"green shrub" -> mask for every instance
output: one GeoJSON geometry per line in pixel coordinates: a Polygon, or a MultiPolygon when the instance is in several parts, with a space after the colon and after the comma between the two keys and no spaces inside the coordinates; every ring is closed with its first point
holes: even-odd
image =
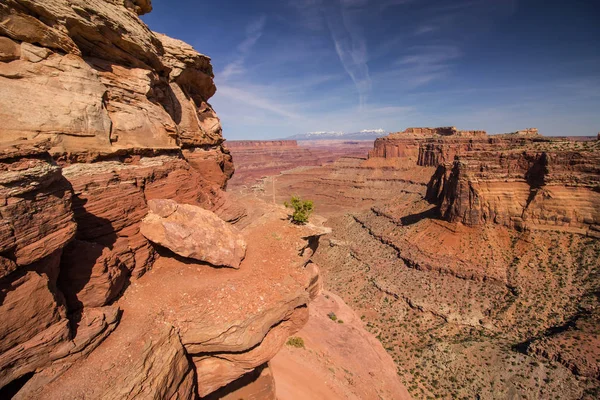
{"type": "Polygon", "coordinates": [[[338,318],[337,317],[334,312],[330,312],[329,314],[328,312],[328,317],[333,321],[337,321],[338,318]]]}
{"type": "Polygon", "coordinates": [[[284,202],[284,205],[288,208],[293,208],[294,210],[291,217],[292,221],[299,224],[303,224],[307,222],[309,217],[313,210],[314,206],[313,202],[310,200],[303,201],[297,196],[292,196],[289,202],[284,202]]]}
{"type": "Polygon", "coordinates": [[[305,348],[304,341],[301,337],[299,337],[291,336],[286,343],[287,345],[298,348],[305,348]]]}

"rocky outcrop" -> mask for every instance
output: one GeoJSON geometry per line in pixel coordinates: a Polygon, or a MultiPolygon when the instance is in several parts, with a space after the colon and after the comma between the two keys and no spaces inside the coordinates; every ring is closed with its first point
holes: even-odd
{"type": "Polygon", "coordinates": [[[180,205],[172,200],[157,199],[148,201],[149,214],[142,220],[140,231],[142,235],[152,242],[165,247],[181,256],[205,262],[217,266],[225,266],[237,268],[245,255],[246,249],[246,243],[236,228],[229,225],[213,213],[196,206],[188,205],[180,205]]]}
{"type": "Polygon", "coordinates": [[[600,202],[596,188],[600,183],[600,173],[597,146],[590,138],[550,138],[541,136],[536,128],[530,128],[506,134],[489,136],[482,131],[459,131],[454,128],[410,128],[402,132],[378,139],[369,155],[370,159],[399,159],[410,165],[429,166],[438,168],[428,184],[427,199],[438,205],[441,216],[451,222],[461,222],[468,225],[496,223],[519,229],[545,229],[574,232],[595,237],[600,216],[596,211],[600,202]]]}
{"type": "Polygon", "coordinates": [[[130,285],[118,303],[123,312],[118,328],[87,357],[73,364],[59,376],[35,375],[19,393],[20,398],[37,398],[41,392],[49,399],[83,398],[94,399],[117,397],[132,398],[148,396],[194,398],[196,393],[204,396],[251,372],[273,357],[289,336],[299,330],[306,321],[313,271],[305,266],[313,251],[305,251],[309,243],[328,231],[311,225],[297,226],[286,221],[284,208],[269,207],[263,216],[254,220],[241,231],[244,238],[253,240],[239,270],[215,268],[174,257],[159,257],[151,270],[130,285]]]}
{"type": "Polygon", "coordinates": [[[452,161],[455,155],[468,149],[469,143],[486,138],[486,131],[465,131],[459,130],[455,127],[439,127],[437,128],[408,128],[402,132],[393,133],[387,136],[375,140],[374,147],[369,153],[369,158],[403,158],[415,162],[421,166],[435,166],[441,162],[452,161]]]}
{"type": "Polygon", "coordinates": [[[0,388],[25,375],[85,355],[100,343],[116,326],[119,311],[117,307],[98,307],[105,304],[96,304],[83,311],[68,308],[63,295],[59,288],[62,254],[65,247],[75,236],[76,226],[72,209],[72,192],[69,184],[61,174],[61,168],[56,165],[44,149],[49,143],[32,141],[7,144],[3,147],[0,171],[0,214],[2,218],[2,266],[0,278],[0,314],[4,322],[0,331],[0,388]],[[72,324],[77,319],[78,328],[74,330],[72,324]]]}
{"type": "Polygon", "coordinates": [[[276,207],[246,216],[246,208],[223,191],[234,170],[230,152],[224,147],[220,121],[207,100],[216,92],[210,59],[184,43],[150,31],[138,16],[151,10],[151,1],[141,0],[10,0],[0,3],[0,119],[0,263],[0,397],[31,398],[169,398],[192,399],[210,393],[263,367],[306,319],[306,304],[317,290],[318,272],[308,261],[322,231],[317,227],[289,225],[285,211],[276,207]],[[181,252],[172,238],[143,233],[185,255],[202,258],[203,262],[177,256],[150,242],[141,231],[143,217],[162,214],[160,225],[191,210],[212,225],[195,226],[188,234],[216,238],[212,244],[193,239],[194,252],[181,252]],[[218,253],[228,236],[236,241],[228,255],[218,253]],[[250,242],[240,270],[213,267],[222,265],[239,266],[244,255],[242,241],[250,242]],[[163,201],[176,211],[168,216],[155,206],[163,201]],[[197,255],[198,245],[211,246],[211,252],[197,255]],[[234,221],[243,231],[234,234],[234,221]],[[285,241],[273,233],[285,233],[285,241]]]}
{"type": "Polygon", "coordinates": [[[76,1],[56,0],[40,2],[25,0],[11,0],[0,5],[0,32],[3,36],[3,58],[7,61],[0,65],[0,82],[3,88],[0,111],[4,123],[0,131],[3,141],[27,137],[45,137],[51,140],[53,153],[78,153],[78,155],[114,154],[118,149],[153,148],[176,148],[183,146],[219,145],[222,141],[220,123],[207,101],[215,92],[210,60],[183,43],[152,32],[139,20],[137,13],[150,10],[146,2],[100,1],[76,1]]]}
{"type": "Polygon", "coordinates": [[[595,189],[600,183],[600,161],[595,142],[579,142],[548,140],[497,149],[503,143],[495,141],[460,156],[454,162],[440,165],[429,185],[429,199],[439,204],[441,215],[449,221],[474,225],[492,222],[520,229],[545,229],[574,232],[594,236],[600,217],[597,211],[600,203],[600,195],[595,189]]]}

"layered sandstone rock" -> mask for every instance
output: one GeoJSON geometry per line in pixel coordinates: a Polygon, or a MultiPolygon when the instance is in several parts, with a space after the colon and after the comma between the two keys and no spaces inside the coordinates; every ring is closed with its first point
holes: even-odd
{"type": "Polygon", "coordinates": [[[470,225],[496,223],[520,229],[544,229],[575,232],[595,236],[600,216],[597,211],[600,198],[596,189],[600,181],[600,162],[596,143],[588,138],[548,138],[541,136],[534,127],[507,134],[488,136],[482,131],[459,131],[454,128],[410,128],[402,132],[390,135],[376,140],[374,148],[369,155],[371,159],[400,159],[409,164],[437,167],[428,186],[427,198],[438,206],[443,219],[453,222],[457,221],[470,225]]]}
{"type": "Polygon", "coordinates": [[[147,2],[99,1],[77,1],[55,0],[42,2],[11,0],[0,5],[0,34],[4,35],[3,42],[3,59],[7,61],[0,66],[0,82],[4,90],[0,105],[1,114],[4,123],[0,131],[3,141],[26,137],[48,137],[52,142],[52,153],[112,154],[119,149],[148,148],[176,148],[180,146],[218,145],[222,141],[220,123],[207,101],[215,92],[210,60],[183,43],[152,32],[138,19],[137,12],[150,11],[147,2]]]}
{"type": "Polygon", "coordinates": [[[294,140],[276,140],[272,141],[227,141],[226,146],[230,149],[238,167],[235,174],[229,184],[229,188],[239,191],[256,184],[260,179],[299,167],[312,166],[317,166],[333,162],[343,156],[365,157],[372,145],[372,141],[360,141],[350,142],[330,140],[312,141],[303,141],[299,143],[294,140]]]}
{"type": "Polygon", "coordinates": [[[113,330],[118,320],[118,307],[89,308],[83,312],[69,309],[59,288],[61,269],[61,256],[66,244],[75,236],[76,226],[72,209],[72,192],[69,184],[61,174],[61,168],[56,165],[44,149],[48,144],[44,142],[33,141],[7,144],[3,147],[0,165],[0,213],[3,226],[0,279],[0,314],[4,322],[0,334],[2,345],[0,349],[0,388],[24,375],[55,365],[70,362],[89,352],[113,330]],[[74,331],[71,325],[75,319],[79,327],[74,331]]]}
{"type": "Polygon", "coordinates": [[[436,128],[408,128],[404,131],[390,134],[386,137],[379,138],[375,140],[374,148],[369,153],[369,158],[401,158],[408,159],[415,162],[421,166],[435,166],[441,162],[451,161],[455,155],[466,149],[472,140],[479,140],[486,137],[486,131],[465,131],[459,130],[455,127],[440,127],[436,128]],[[434,149],[425,145],[435,143],[438,145],[434,149]],[[439,146],[443,146],[440,152],[439,146]]]}
{"type": "Polygon", "coordinates": [[[294,225],[285,220],[285,209],[272,207],[242,230],[245,239],[252,238],[255,246],[250,246],[240,269],[217,268],[169,257],[160,257],[146,275],[132,283],[118,303],[124,312],[119,326],[101,345],[86,358],[78,361],[59,376],[34,376],[19,393],[20,398],[36,398],[43,392],[45,397],[53,399],[82,398],[126,398],[147,397],[170,398],[175,395],[181,398],[194,398],[196,393],[204,396],[252,371],[272,358],[288,337],[302,327],[308,315],[307,306],[314,281],[313,270],[305,267],[312,252],[305,251],[311,242],[328,231],[317,227],[294,225]]]}
{"type": "Polygon", "coordinates": [[[0,318],[3,322],[0,333],[0,397],[30,398],[169,398],[192,399],[218,389],[264,365],[306,320],[306,304],[318,290],[318,273],[308,261],[321,230],[290,225],[283,209],[264,210],[246,218],[246,209],[223,191],[233,173],[232,157],[224,147],[220,121],[208,101],[216,91],[210,59],[184,43],[150,31],[137,16],[151,10],[150,0],[52,0],[46,1],[10,0],[0,3],[0,119],[0,318]],[[212,267],[240,263],[242,244],[236,244],[233,259],[205,257],[206,264],[178,258],[149,242],[139,230],[155,199],[174,200],[179,211],[198,206],[219,216],[219,227],[205,232],[216,237],[233,222],[244,228],[243,239],[252,243],[239,271],[212,267]]]}
{"type": "Polygon", "coordinates": [[[493,222],[520,229],[544,229],[575,232],[593,236],[600,219],[598,211],[600,195],[595,189],[600,183],[600,160],[595,142],[577,142],[553,140],[532,142],[503,147],[505,139],[483,144],[461,156],[455,162],[441,165],[430,183],[430,200],[439,203],[442,216],[450,221],[458,221],[471,225],[493,222]]]}

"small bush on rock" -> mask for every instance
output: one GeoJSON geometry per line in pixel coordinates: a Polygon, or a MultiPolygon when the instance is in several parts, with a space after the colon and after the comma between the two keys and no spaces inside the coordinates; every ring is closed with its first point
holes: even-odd
{"type": "Polygon", "coordinates": [[[290,346],[298,348],[305,348],[304,341],[301,337],[297,337],[293,336],[294,337],[290,337],[286,343],[289,347],[290,346]]]}
{"type": "Polygon", "coordinates": [[[314,206],[313,202],[310,200],[303,201],[297,196],[292,196],[289,202],[284,202],[284,205],[288,208],[293,208],[294,210],[291,217],[292,221],[299,224],[305,224],[313,210],[314,206]]]}

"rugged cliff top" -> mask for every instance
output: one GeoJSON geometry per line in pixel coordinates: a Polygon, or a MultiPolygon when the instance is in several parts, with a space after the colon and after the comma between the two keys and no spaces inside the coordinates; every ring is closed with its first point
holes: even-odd
{"type": "Polygon", "coordinates": [[[485,131],[479,130],[471,131],[459,130],[453,126],[451,127],[437,127],[433,128],[429,127],[410,127],[401,132],[392,133],[386,137],[391,139],[410,138],[427,138],[451,136],[456,137],[480,137],[488,135],[485,131]]]}
{"type": "Polygon", "coordinates": [[[132,149],[175,149],[220,144],[222,140],[220,121],[207,101],[216,92],[210,58],[199,53],[185,43],[151,31],[137,16],[151,11],[151,2],[146,0],[48,0],[43,2],[28,0],[7,0],[0,4],[0,79],[3,92],[0,101],[0,143],[23,139],[44,138],[50,141],[52,154],[64,154],[81,159],[94,154],[113,154],[132,149]]]}

